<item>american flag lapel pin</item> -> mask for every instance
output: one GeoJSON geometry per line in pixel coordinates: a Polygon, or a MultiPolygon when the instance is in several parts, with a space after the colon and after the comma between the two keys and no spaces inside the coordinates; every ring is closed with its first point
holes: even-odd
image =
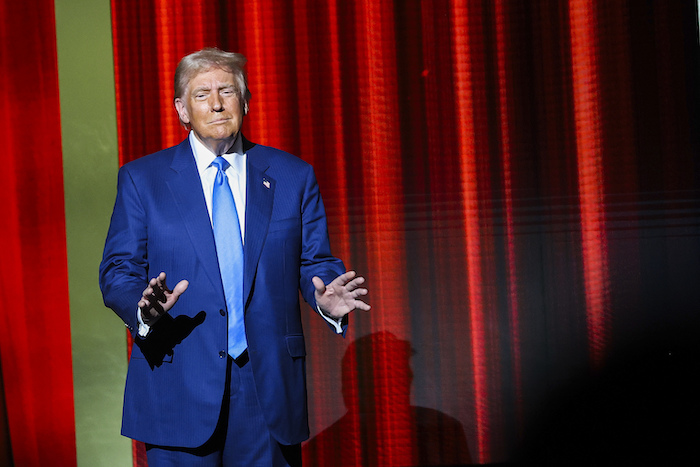
{"type": "Polygon", "coordinates": [[[263,184],[268,190],[270,187],[270,181],[266,179],[263,179],[263,184]]]}

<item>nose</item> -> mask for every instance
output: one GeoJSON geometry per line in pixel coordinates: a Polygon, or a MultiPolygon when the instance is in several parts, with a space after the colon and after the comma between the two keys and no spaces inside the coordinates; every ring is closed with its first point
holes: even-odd
{"type": "Polygon", "coordinates": [[[223,101],[218,93],[212,93],[210,101],[210,104],[213,111],[219,111],[223,110],[223,101]]]}

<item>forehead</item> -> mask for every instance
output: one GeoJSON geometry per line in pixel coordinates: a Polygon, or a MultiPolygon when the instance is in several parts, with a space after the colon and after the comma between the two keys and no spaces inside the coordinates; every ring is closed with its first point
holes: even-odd
{"type": "Polygon", "coordinates": [[[188,84],[192,89],[196,87],[216,85],[217,87],[223,85],[236,85],[235,75],[230,71],[226,69],[215,67],[209,67],[211,68],[201,70],[193,75],[188,84]]]}

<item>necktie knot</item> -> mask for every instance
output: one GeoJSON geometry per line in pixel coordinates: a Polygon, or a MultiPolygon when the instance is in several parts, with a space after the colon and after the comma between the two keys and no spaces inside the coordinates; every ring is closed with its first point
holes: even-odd
{"type": "Polygon", "coordinates": [[[214,160],[211,165],[223,172],[230,166],[230,164],[226,159],[221,156],[217,156],[214,160]]]}

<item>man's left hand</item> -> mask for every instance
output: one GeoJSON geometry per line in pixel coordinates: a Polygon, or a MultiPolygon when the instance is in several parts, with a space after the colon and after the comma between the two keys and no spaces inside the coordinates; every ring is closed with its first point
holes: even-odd
{"type": "Polygon", "coordinates": [[[322,312],[326,315],[337,320],[357,309],[365,311],[369,311],[371,306],[357,298],[368,294],[367,289],[359,287],[366,281],[363,277],[356,275],[355,271],[348,271],[335,279],[326,286],[320,278],[316,276],[312,279],[315,289],[315,296],[317,304],[322,312]]]}

